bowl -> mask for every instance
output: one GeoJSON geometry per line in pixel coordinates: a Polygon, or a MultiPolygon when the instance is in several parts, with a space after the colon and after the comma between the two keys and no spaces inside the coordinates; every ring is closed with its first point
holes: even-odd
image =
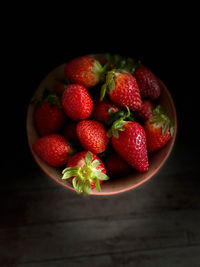
{"type": "MultiPolygon", "coordinates": [[[[174,133],[172,137],[168,143],[161,149],[150,156],[149,161],[149,168],[148,172],[144,173],[140,173],[135,171],[128,175],[117,179],[113,178],[101,184],[101,192],[98,192],[95,188],[91,191],[90,195],[109,195],[121,193],[130,190],[134,189],[143,184],[153,177],[161,168],[166,161],[172,150],[175,140],[177,132],[177,117],[174,102],[167,88],[162,81],[159,80],[160,85],[161,89],[161,94],[159,98],[159,103],[166,108],[167,108],[169,117],[174,120],[174,133]]],[[[61,168],[52,167],[47,164],[40,159],[32,149],[32,145],[39,137],[35,128],[34,123],[33,116],[35,107],[35,103],[31,102],[28,107],[27,114],[27,133],[28,143],[32,154],[35,160],[39,166],[49,177],[62,186],[68,189],[75,191],[70,182],[66,180],[61,180],[62,172],[61,168]]],[[[45,88],[52,88],[56,86],[57,82],[55,78],[62,78],[64,74],[64,68],[65,64],[62,64],[50,72],[42,81],[34,93],[33,97],[40,97],[42,94],[45,88]]],[[[105,59],[105,54],[96,54],[92,56],[99,60],[105,59]]]]}

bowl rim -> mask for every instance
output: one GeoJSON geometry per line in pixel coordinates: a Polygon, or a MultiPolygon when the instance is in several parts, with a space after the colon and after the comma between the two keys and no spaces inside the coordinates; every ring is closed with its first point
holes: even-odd
{"type": "MultiPolygon", "coordinates": [[[[112,192],[92,192],[88,195],[100,196],[104,195],[114,195],[132,190],[137,188],[152,178],[162,167],[168,158],[174,146],[174,145],[176,138],[178,128],[177,121],[177,114],[175,106],[174,101],[168,89],[164,83],[158,78],[159,81],[165,89],[166,92],[170,100],[172,108],[172,112],[174,116],[174,131],[169,149],[168,150],[161,162],[152,172],[152,173],[142,180],[136,184],[132,186],[112,192]]],[[[28,132],[28,115],[30,112],[31,107],[31,103],[28,104],[26,119],[26,133],[28,141],[28,145],[32,155],[40,168],[46,175],[62,186],[71,190],[75,192],[74,188],[68,185],[57,179],[46,170],[44,166],[42,166],[39,160],[39,158],[35,153],[32,148],[31,141],[28,132]]],[[[38,86],[37,88],[39,88],[40,84],[44,81],[50,72],[49,72],[44,78],[38,86]]],[[[37,89],[33,92],[32,98],[37,90],[37,89]]],[[[57,68],[64,64],[62,64],[56,67],[57,68]]]]}

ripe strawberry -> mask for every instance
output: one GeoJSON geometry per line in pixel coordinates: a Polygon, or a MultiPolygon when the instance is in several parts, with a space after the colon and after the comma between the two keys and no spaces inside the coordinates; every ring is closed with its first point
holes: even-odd
{"type": "Polygon", "coordinates": [[[94,153],[100,153],[104,152],[108,144],[109,139],[108,138],[106,134],[106,130],[103,124],[97,121],[91,120],[83,120],[78,123],[76,129],[77,135],[84,149],[89,150],[94,153]]]}
{"type": "Polygon", "coordinates": [[[76,132],[77,123],[75,122],[72,122],[68,123],[64,129],[64,137],[69,141],[76,145],[80,144],[76,132]]]}
{"type": "Polygon", "coordinates": [[[135,72],[134,75],[136,79],[140,90],[141,96],[142,97],[149,98],[153,100],[158,98],[160,95],[160,86],[158,81],[155,75],[147,68],[141,65],[141,66],[138,67],[135,72]]]}
{"type": "Polygon", "coordinates": [[[131,169],[131,166],[125,162],[117,153],[113,153],[106,159],[105,163],[106,169],[109,176],[118,176],[125,175],[129,173],[131,169]]]}
{"type": "Polygon", "coordinates": [[[113,123],[111,130],[109,130],[108,134],[109,136],[113,135],[112,138],[112,145],[116,152],[129,164],[134,168],[140,172],[144,172],[148,171],[148,161],[147,148],[146,135],[144,129],[138,122],[132,121],[123,121],[123,119],[119,119],[119,120],[113,123]]]}
{"type": "Polygon", "coordinates": [[[129,73],[125,71],[121,70],[112,70],[110,71],[109,71],[106,77],[106,83],[102,86],[101,91],[101,100],[102,100],[104,96],[106,91],[107,91],[109,97],[114,104],[124,107],[124,106],[128,106],[131,110],[137,110],[141,109],[141,100],[140,91],[135,78],[129,73]]]}
{"type": "Polygon", "coordinates": [[[149,100],[144,100],[143,102],[142,100],[142,105],[141,110],[136,111],[136,115],[140,118],[143,120],[141,121],[145,121],[152,116],[152,111],[154,108],[154,107],[153,103],[149,100]]]}
{"type": "Polygon", "coordinates": [[[165,146],[165,144],[169,141],[173,134],[173,131],[174,125],[173,121],[169,119],[165,112],[159,104],[153,112],[153,116],[148,119],[145,123],[144,127],[146,134],[147,138],[148,150],[149,153],[156,151],[165,146]]]}
{"type": "Polygon", "coordinates": [[[67,78],[73,83],[80,84],[88,88],[94,87],[100,80],[102,71],[102,67],[99,61],[90,56],[83,56],[74,59],[68,63],[66,65],[64,71],[67,78]]]}
{"type": "Polygon", "coordinates": [[[89,151],[83,151],[76,154],[69,159],[66,167],[63,171],[62,173],[63,175],[62,179],[69,179],[72,183],[77,193],[82,193],[86,195],[90,194],[91,190],[92,189],[96,187],[96,188],[100,193],[101,187],[100,189],[100,185],[103,181],[104,180],[108,180],[108,176],[106,174],[106,170],[104,165],[102,162],[96,155],[89,151]]]}
{"type": "Polygon", "coordinates": [[[94,105],[93,114],[95,118],[96,119],[101,121],[105,123],[106,123],[111,116],[113,114],[119,111],[119,109],[113,104],[106,100],[102,100],[104,101],[96,101],[94,105]]]}
{"type": "Polygon", "coordinates": [[[46,99],[41,105],[37,107],[34,113],[34,120],[36,128],[40,136],[43,136],[52,133],[58,132],[61,128],[63,125],[65,121],[65,115],[59,103],[58,97],[55,95],[49,95],[46,99]]]}
{"type": "Polygon", "coordinates": [[[81,85],[75,84],[70,84],[72,85],[68,85],[62,95],[62,100],[61,98],[63,108],[67,116],[74,120],[82,120],[87,118],[91,115],[93,108],[93,102],[91,97],[89,93],[85,87],[81,85]]]}
{"type": "Polygon", "coordinates": [[[54,167],[59,167],[65,164],[66,164],[68,158],[72,151],[69,145],[66,140],[62,135],[58,134],[50,134],[45,136],[41,137],[34,142],[32,147],[34,152],[45,162],[50,165],[54,167]]]}

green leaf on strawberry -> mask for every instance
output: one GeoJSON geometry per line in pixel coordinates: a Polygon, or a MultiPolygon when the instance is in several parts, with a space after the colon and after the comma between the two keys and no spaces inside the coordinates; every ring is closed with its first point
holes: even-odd
{"type": "Polygon", "coordinates": [[[167,109],[161,106],[162,105],[157,105],[157,107],[151,112],[153,116],[149,120],[151,124],[155,124],[159,125],[162,129],[162,133],[164,134],[170,126],[171,137],[173,134],[174,124],[173,120],[170,119],[167,115],[167,109]]]}
{"type": "Polygon", "coordinates": [[[100,163],[100,161],[98,160],[94,160],[91,164],[92,167],[96,168],[100,163]]]}
{"type": "MultiPolygon", "coordinates": [[[[102,163],[98,157],[94,154],[89,151],[87,153],[85,152],[80,152],[75,155],[74,154],[74,158],[77,163],[77,165],[84,160],[84,163],[79,166],[71,166],[66,168],[62,171],[63,177],[62,175],[62,179],[67,179],[72,178],[72,184],[74,188],[78,194],[83,193],[84,195],[88,195],[90,193],[91,189],[91,185],[94,184],[97,190],[100,191],[100,179],[102,183],[103,180],[108,180],[109,178],[106,174],[102,172],[102,163]],[[81,155],[85,155],[84,159],[81,155]]],[[[75,164],[72,157],[69,161],[73,162],[75,164]]]]}
{"type": "Polygon", "coordinates": [[[60,97],[59,97],[55,94],[50,94],[45,98],[44,102],[49,102],[47,103],[51,106],[57,105],[60,109],[62,108],[61,101],[60,97]]]}
{"type": "Polygon", "coordinates": [[[101,191],[100,184],[98,178],[94,178],[94,182],[96,189],[100,192],[101,191]]]}
{"type": "Polygon", "coordinates": [[[91,163],[93,156],[91,152],[89,150],[88,153],[86,155],[85,159],[85,163],[88,165],[91,163]]]}
{"type": "Polygon", "coordinates": [[[156,151],[165,146],[165,144],[169,141],[173,134],[174,128],[174,122],[168,117],[166,109],[159,105],[152,111],[152,116],[148,119],[146,121],[144,125],[145,130],[147,138],[148,148],[148,152],[151,153],[156,151]]]}
{"type": "MultiPolygon", "coordinates": [[[[122,112],[123,116],[120,117],[116,120],[111,121],[112,123],[112,125],[110,129],[108,130],[107,134],[108,138],[111,138],[113,136],[116,138],[120,137],[119,136],[118,130],[119,131],[124,131],[124,126],[123,128],[124,122],[125,120],[130,118],[131,121],[135,120],[134,119],[132,115],[131,114],[130,110],[127,105],[126,107],[127,111],[127,113],[122,112]]],[[[114,114],[114,116],[116,116],[117,119],[117,113],[121,112],[120,111],[114,114]]]]}

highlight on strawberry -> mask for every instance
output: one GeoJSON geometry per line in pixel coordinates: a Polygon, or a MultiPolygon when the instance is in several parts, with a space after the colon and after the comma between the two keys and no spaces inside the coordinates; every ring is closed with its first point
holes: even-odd
{"type": "Polygon", "coordinates": [[[100,184],[108,179],[107,172],[112,180],[119,174],[124,176],[131,171],[138,172],[148,172],[152,154],[161,149],[167,144],[173,135],[174,123],[169,117],[165,108],[159,105],[161,90],[159,81],[153,72],[139,62],[119,55],[113,55],[107,54],[102,62],[91,56],[78,57],[65,64],[63,77],[55,78],[59,83],[50,89],[44,90],[44,95],[40,97],[39,102],[35,106],[33,118],[38,135],[37,139],[32,146],[33,151],[47,164],[56,168],[64,168],[61,179],[70,181],[77,193],[87,195],[95,188],[100,192],[100,184]]]}

